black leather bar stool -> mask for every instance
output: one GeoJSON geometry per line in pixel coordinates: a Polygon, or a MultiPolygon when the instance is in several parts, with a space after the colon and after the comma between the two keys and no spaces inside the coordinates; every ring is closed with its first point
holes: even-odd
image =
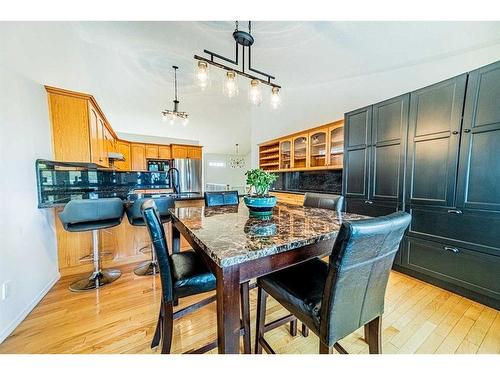
{"type": "Polygon", "coordinates": [[[343,210],[344,197],[341,195],[327,194],[306,192],[303,205],[309,207],[321,208],[333,210],[340,212],[343,210]]]}
{"type": "Polygon", "coordinates": [[[208,207],[216,206],[233,205],[239,205],[239,198],[238,191],[217,191],[215,192],[205,192],[204,197],[205,201],[205,205],[208,207]]]}
{"type": "Polygon", "coordinates": [[[62,212],[58,214],[65,230],[71,232],[77,232],[92,231],[92,255],[94,270],[89,276],[70,285],[69,289],[73,291],[81,291],[97,289],[118,279],[122,273],[118,270],[114,269],[102,269],[101,265],[99,241],[99,231],[103,229],[110,228],[119,225],[122,220],[124,210],[121,198],[105,198],[101,199],[90,199],[72,200],[66,204],[62,212]]]}
{"type": "MultiPolygon", "coordinates": [[[[142,215],[141,208],[143,202],[150,198],[139,198],[131,205],[126,208],[126,212],[129,223],[134,226],[146,226],[142,215]]],[[[154,198],[155,204],[162,224],[171,221],[171,216],[169,212],[169,209],[174,207],[175,202],[173,197],[162,197],[160,198],[154,198]]],[[[155,275],[158,271],[158,265],[154,249],[153,242],[150,246],[151,250],[151,260],[144,262],[134,269],[134,273],[139,276],[155,275]]]]}
{"type": "MultiPolygon", "coordinates": [[[[162,290],[162,298],[156,330],[150,348],[156,348],[162,341],[161,350],[162,355],[170,353],[173,330],[173,321],[216,300],[216,295],[212,296],[175,312],[173,311],[174,301],[181,298],[215,290],[216,286],[216,278],[209,270],[202,258],[193,250],[184,251],[177,253],[169,254],[164,228],[154,201],[150,199],[142,203],[142,214],[150,235],[158,260],[162,290]]],[[[217,347],[217,340],[197,349],[187,353],[202,353],[217,347]]],[[[239,333],[244,335],[244,342],[248,336],[248,344],[250,332],[243,325],[239,333]]],[[[250,347],[245,345],[245,353],[250,354],[250,347]]],[[[248,299],[248,295],[242,295],[242,300],[248,299]]],[[[243,320],[250,319],[244,316],[243,320]]]]}
{"type": "Polygon", "coordinates": [[[344,222],[341,227],[328,263],[316,258],[257,279],[258,295],[255,352],[260,354],[263,348],[269,353],[275,353],[264,338],[264,333],[276,327],[289,321],[289,317],[295,316],[307,325],[320,339],[320,353],[331,353],[333,347],[342,354],[348,354],[338,341],[364,325],[365,331],[365,339],[368,343],[370,354],[381,353],[382,315],[384,311],[384,299],[390,271],[404,233],[410,222],[412,216],[401,211],[387,216],[370,219],[344,222]],[[292,314],[265,325],[266,299],[268,293],[292,314]]]}

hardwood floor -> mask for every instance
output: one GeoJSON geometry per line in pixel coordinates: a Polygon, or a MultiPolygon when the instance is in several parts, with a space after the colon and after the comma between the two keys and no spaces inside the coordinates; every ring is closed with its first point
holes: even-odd
{"type": "MultiPolygon", "coordinates": [[[[67,289],[69,284],[75,277],[62,278],[23,322],[0,346],[0,353],[157,353],[149,348],[154,331],[159,307],[161,290],[159,277],[137,277],[132,272],[134,265],[122,267],[123,275],[118,281],[96,292],[74,293],[67,289]]],[[[500,312],[449,292],[396,272],[392,272],[390,277],[383,320],[383,353],[500,353],[500,312]]],[[[200,347],[216,338],[216,319],[215,304],[211,304],[174,322],[173,354],[200,347]]],[[[319,342],[312,332],[307,339],[301,336],[291,337],[286,325],[266,334],[266,338],[278,353],[317,353],[319,342]]],[[[364,333],[361,329],[340,341],[350,353],[368,353],[368,347],[362,338],[364,333]]],[[[267,321],[286,315],[286,311],[269,297],[267,321]]],[[[256,288],[250,292],[251,304],[252,342],[255,332],[256,288]]],[[[180,301],[180,308],[194,302],[192,297],[180,301]]],[[[204,298],[206,294],[195,298],[204,298]]]]}

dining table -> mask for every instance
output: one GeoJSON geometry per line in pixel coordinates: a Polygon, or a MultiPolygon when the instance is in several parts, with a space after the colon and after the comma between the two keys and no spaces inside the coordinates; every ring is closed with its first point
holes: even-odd
{"type": "Polygon", "coordinates": [[[273,208],[272,215],[264,216],[254,216],[242,202],[238,205],[211,207],[183,207],[171,209],[172,219],[172,252],[179,252],[181,234],[204,260],[216,279],[217,337],[219,353],[240,353],[240,285],[253,279],[317,257],[329,255],[342,222],[367,218],[365,216],[331,210],[279,203],[273,208]]]}

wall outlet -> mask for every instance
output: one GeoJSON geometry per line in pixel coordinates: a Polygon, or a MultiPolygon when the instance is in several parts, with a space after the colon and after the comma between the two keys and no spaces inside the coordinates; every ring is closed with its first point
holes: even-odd
{"type": "Polygon", "coordinates": [[[4,281],[1,286],[1,290],[0,297],[2,301],[6,300],[8,298],[9,294],[10,290],[9,292],[10,281],[4,281]]]}

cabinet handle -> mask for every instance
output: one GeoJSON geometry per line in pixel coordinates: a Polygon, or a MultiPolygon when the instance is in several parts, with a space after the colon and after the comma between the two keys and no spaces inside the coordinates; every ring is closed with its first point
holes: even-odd
{"type": "Polygon", "coordinates": [[[472,130],[468,129],[464,129],[465,134],[466,133],[468,133],[472,130]]]}
{"type": "Polygon", "coordinates": [[[365,200],[365,202],[363,203],[368,204],[373,204],[373,202],[369,200],[365,200]]]}
{"type": "Polygon", "coordinates": [[[450,209],[446,212],[456,214],[461,214],[464,213],[460,210],[456,209],[450,209]]]}
{"type": "Polygon", "coordinates": [[[454,247],[444,246],[444,250],[452,252],[455,254],[458,254],[459,253],[459,249],[458,249],[454,247]]]}
{"type": "Polygon", "coordinates": [[[452,131],[452,134],[456,135],[460,132],[457,131],[452,131]]]}

